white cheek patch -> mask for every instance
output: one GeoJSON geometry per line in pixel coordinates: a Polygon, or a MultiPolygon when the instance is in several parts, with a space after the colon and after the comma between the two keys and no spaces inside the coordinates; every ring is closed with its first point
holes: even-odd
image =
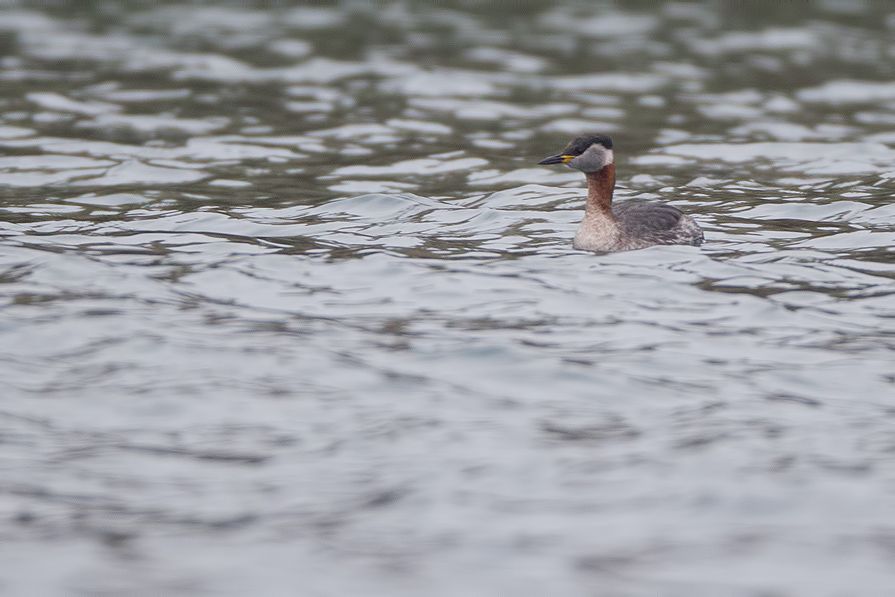
{"type": "Polygon", "coordinates": [[[593,172],[598,171],[604,167],[613,163],[614,158],[613,151],[595,143],[577,158],[570,163],[570,166],[585,172],[593,172]]]}

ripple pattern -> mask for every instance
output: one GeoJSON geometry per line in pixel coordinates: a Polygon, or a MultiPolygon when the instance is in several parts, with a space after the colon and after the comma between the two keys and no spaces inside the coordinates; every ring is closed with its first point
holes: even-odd
{"type": "Polygon", "coordinates": [[[327,3],[311,7],[129,3],[89,8],[0,2],[0,541],[0,593],[14,595],[463,595],[873,596],[895,591],[895,401],[895,85],[891,80],[895,21],[884,3],[775,4],[756,11],[736,4],[523,3],[513,9],[464,3],[327,3]],[[571,250],[584,196],[578,174],[534,166],[580,130],[613,133],[619,159],[618,199],[661,199],[690,212],[706,230],[706,244],[598,256],[571,250]]]}

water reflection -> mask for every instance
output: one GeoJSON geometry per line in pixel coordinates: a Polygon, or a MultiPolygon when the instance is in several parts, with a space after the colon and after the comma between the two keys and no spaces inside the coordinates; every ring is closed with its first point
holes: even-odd
{"type": "Polygon", "coordinates": [[[311,8],[125,4],[90,8],[6,6],[0,7],[0,262],[2,407],[0,585],[12,594],[133,593],[152,587],[175,594],[295,593],[330,595],[583,594],[642,595],[864,594],[892,584],[890,527],[895,268],[892,264],[895,92],[891,77],[893,19],[886,4],[734,5],[628,3],[621,5],[522,3],[516,9],[448,3],[325,4],[311,8]],[[533,166],[568,135],[595,128],[613,134],[619,147],[619,199],[655,198],[681,206],[707,230],[705,247],[661,247],[616,255],[588,255],[569,247],[583,204],[578,175],[533,166]]]}

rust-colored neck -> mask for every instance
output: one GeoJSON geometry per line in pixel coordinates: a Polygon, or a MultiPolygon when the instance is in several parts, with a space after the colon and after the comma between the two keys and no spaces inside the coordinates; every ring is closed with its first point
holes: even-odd
{"type": "Polygon", "coordinates": [[[586,205],[586,213],[591,213],[605,215],[612,217],[611,206],[615,182],[615,163],[604,166],[600,171],[586,173],[586,177],[588,190],[588,195],[586,205]]]}

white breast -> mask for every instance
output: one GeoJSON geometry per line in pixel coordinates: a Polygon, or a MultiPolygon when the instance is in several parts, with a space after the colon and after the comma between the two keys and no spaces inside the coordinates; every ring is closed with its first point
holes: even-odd
{"type": "Polygon", "coordinates": [[[605,217],[598,217],[586,215],[577,229],[573,245],[575,249],[591,251],[610,251],[615,249],[620,239],[618,226],[616,222],[605,217]]]}

